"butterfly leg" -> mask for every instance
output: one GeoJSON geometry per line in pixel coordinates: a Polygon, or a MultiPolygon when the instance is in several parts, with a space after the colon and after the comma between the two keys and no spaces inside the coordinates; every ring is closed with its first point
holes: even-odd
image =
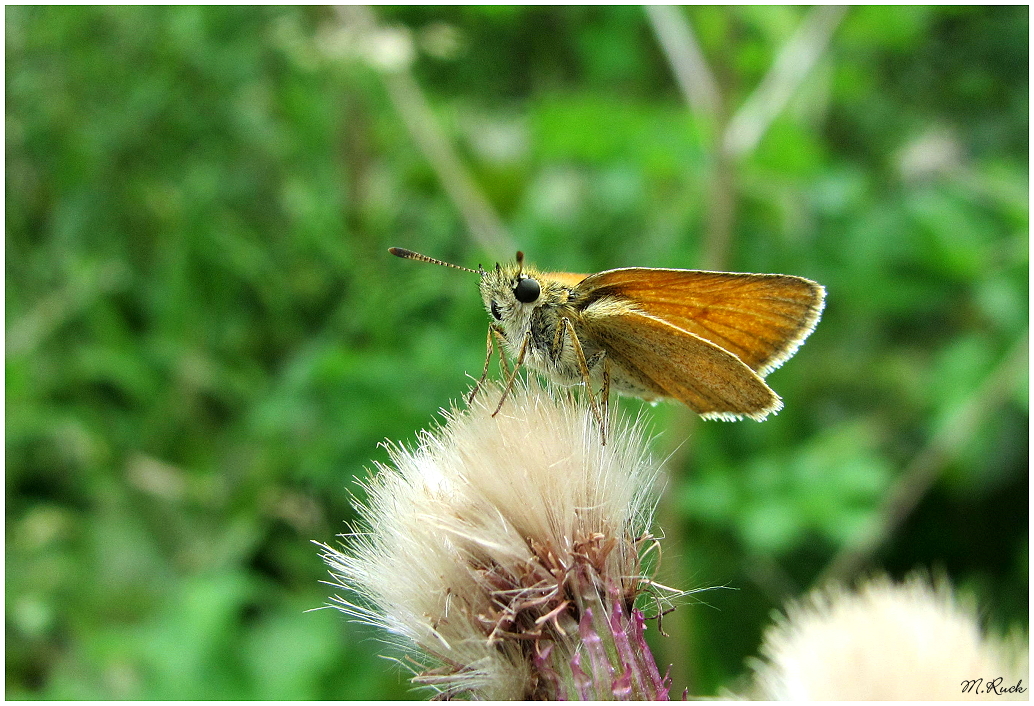
{"type": "Polygon", "coordinates": [[[530,330],[524,337],[513,371],[509,376],[501,398],[495,410],[491,416],[496,416],[501,409],[512,388],[514,381],[526,355],[531,335],[530,330]]]}
{"type": "MultiPolygon", "coordinates": [[[[605,431],[609,425],[609,390],[610,382],[609,363],[605,357],[605,351],[600,351],[586,360],[586,368],[591,371],[602,363],[602,385],[599,398],[595,400],[596,405],[600,412],[597,417],[601,422],[601,427],[604,431],[602,445],[605,445],[606,435],[605,431]]],[[[586,383],[587,389],[589,383],[586,383]]]]}
{"type": "Polygon", "coordinates": [[[555,364],[559,363],[562,357],[564,338],[567,328],[564,324],[557,327],[550,350],[550,354],[555,364]]]}
{"type": "Polygon", "coordinates": [[[486,344],[486,358],[482,374],[467,397],[466,401],[468,405],[472,403],[477,393],[486,380],[489,369],[492,356],[494,352],[494,341],[493,337],[494,331],[494,326],[489,325],[486,344]]]}
{"type": "Polygon", "coordinates": [[[490,334],[494,339],[496,344],[499,348],[500,354],[500,365],[505,375],[509,377],[510,371],[509,364],[505,356],[506,346],[506,339],[501,329],[493,323],[490,327],[490,334]]]}
{"type": "MultiPolygon", "coordinates": [[[[550,357],[555,366],[559,366],[562,360],[564,338],[567,328],[565,325],[558,325],[549,352],[550,357]]],[[[574,393],[571,387],[564,387],[564,392],[569,403],[573,405],[575,401],[574,393]]]]}
{"type": "Polygon", "coordinates": [[[510,372],[509,366],[505,354],[505,339],[501,331],[493,325],[490,325],[488,331],[486,347],[487,347],[486,358],[482,374],[467,397],[467,405],[471,404],[487,378],[491,359],[497,344],[499,347],[501,365],[505,372],[505,376],[509,376],[510,372]]]}
{"type": "MultiPolygon", "coordinates": [[[[572,345],[586,389],[589,406],[601,428],[601,446],[606,444],[606,426],[600,405],[592,393],[590,370],[590,365],[586,358],[579,339],[569,318],[563,317],[563,326],[570,335],[572,345]]],[[[605,353],[601,351],[593,356],[592,361],[593,366],[599,363],[605,353]]]]}

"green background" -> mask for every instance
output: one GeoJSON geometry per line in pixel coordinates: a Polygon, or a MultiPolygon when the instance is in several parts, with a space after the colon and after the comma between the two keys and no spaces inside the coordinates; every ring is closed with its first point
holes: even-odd
{"type": "Polygon", "coordinates": [[[859,568],[902,576],[922,567],[975,595],[990,626],[1003,630],[1028,618],[1028,404],[1025,345],[1028,317],[1028,7],[853,7],[754,150],[724,159],[714,136],[756,88],[810,10],[774,7],[682,9],[713,72],[724,105],[712,119],[688,109],[645,12],[638,7],[376,7],[377,22],[407,31],[349,30],[329,8],[6,8],[6,696],[10,698],[133,699],[409,698],[415,696],[368,630],[320,607],[332,591],[311,539],[330,542],[352,516],[348,492],[389,440],[410,441],[481,372],[486,321],[473,276],[389,257],[393,244],[472,267],[513,256],[476,239],[385,88],[398,78],[372,66],[363,47],[412,47],[412,75],[464,173],[532,263],[547,269],[588,272],[626,265],[797,273],[829,289],[824,320],[795,358],[768,378],[787,408],[764,423],[698,423],[672,403],[649,409],[660,455],[677,448],[662,512],[666,580],[685,588],[726,585],[664,619],[672,638],[655,642],[661,662],[676,662],[674,693],[714,694],[739,676],[774,608],[811,587],[836,554],[879,518],[880,503],[896,488],[912,489],[917,503],[859,568]]]}

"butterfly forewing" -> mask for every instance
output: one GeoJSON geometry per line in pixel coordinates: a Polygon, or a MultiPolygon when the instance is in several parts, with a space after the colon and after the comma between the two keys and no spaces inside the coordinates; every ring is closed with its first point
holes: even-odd
{"type": "Polygon", "coordinates": [[[575,288],[590,276],[587,275],[563,272],[550,272],[543,274],[545,278],[556,281],[569,287],[575,288]]]}
{"type": "Polygon", "coordinates": [[[752,370],[764,375],[787,360],[813,329],[821,313],[825,290],[815,282],[794,276],[641,268],[622,268],[591,275],[581,282],[578,289],[586,298],[586,304],[605,295],[627,300],[639,310],[707,340],[735,355],[752,370]]]}
{"type": "Polygon", "coordinates": [[[627,313],[600,317],[586,317],[582,322],[586,332],[605,347],[610,364],[619,367],[615,374],[625,373],[637,384],[660,395],[678,399],[703,417],[733,419],[745,416],[760,419],[781,408],[781,401],[759,376],[735,356],[700,337],[665,322],[641,314],[627,313]]]}

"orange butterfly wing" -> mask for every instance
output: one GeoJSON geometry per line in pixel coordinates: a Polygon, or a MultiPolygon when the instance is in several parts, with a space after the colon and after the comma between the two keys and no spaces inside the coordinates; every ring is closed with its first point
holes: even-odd
{"type": "Polygon", "coordinates": [[[611,364],[621,369],[614,374],[623,374],[642,387],[679,400],[703,417],[731,420],[746,416],[759,420],[781,408],[781,400],[758,375],[732,354],[695,335],[663,321],[636,312],[582,317],[580,323],[588,337],[604,347],[611,364]]]}
{"type": "Polygon", "coordinates": [[[558,282],[572,288],[576,288],[578,285],[589,277],[588,275],[563,272],[548,272],[543,275],[544,278],[558,282]]]}
{"type": "Polygon", "coordinates": [[[580,282],[576,290],[581,300],[575,305],[580,309],[605,296],[627,301],[637,310],[704,339],[735,355],[752,370],[764,376],[790,358],[815,327],[824,305],[825,288],[807,279],[786,275],[733,273],[687,270],[641,268],[622,268],[591,275],[580,282]]]}

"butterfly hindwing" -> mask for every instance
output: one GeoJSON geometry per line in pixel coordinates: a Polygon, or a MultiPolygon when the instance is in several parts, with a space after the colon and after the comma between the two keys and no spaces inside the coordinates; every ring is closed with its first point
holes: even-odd
{"type": "Polygon", "coordinates": [[[624,313],[612,315],[583,317],[581,324],[589,335],[605,350],[610,364],[638,384],[661,395],[678,399],[705,418],[736,419],[745,416],[760,420],[781,408],[781,400],[757,374],[735,356],[698,336],[668,323],[642,314],[624,313]]]}

